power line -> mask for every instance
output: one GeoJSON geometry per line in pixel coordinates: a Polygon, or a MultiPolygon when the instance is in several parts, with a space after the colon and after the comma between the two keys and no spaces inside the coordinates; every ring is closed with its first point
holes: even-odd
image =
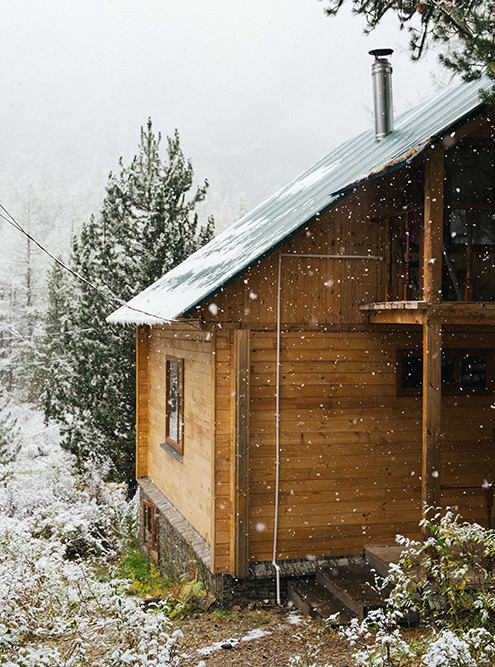
{"type": "Polygon", "coordinates": [[[19,332],[17,336],[5,337],[0,335],[0,342],[14,340],[29,340],[35,338],[59,337],[67,335],[72,335],[94,331],[99,330],[96,328],[85,328],[87,329],[68,331],[64,331],[53,333],[47,333],[33,334],[25,336],[19,332]]]}
{"type": "Polygon", "coordinates": [[[4,219],[9,224],[23,234],[45,253],[55,262],[74,277],[88,286],[102,296],[107,302],[116,303],[138,313],[155,318],[160,322],[165,322],[170,323],[174,320],[165,320],[161,317],[156,315],[131,306],[125,301],[119,297],[106,293],[88,280],[72,269],[54,255],[21,226],[19,222],[12,216],[1,203],[0,208],[4,213],[0,213],[0,218],[4,219]]]}

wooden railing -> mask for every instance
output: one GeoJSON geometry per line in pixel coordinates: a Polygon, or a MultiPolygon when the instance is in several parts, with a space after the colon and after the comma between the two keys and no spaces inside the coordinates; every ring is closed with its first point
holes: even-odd
{"type": "MultiPolygon", "coordinates": [[[[385,219],[385,237],[386,248],[385,255],[386,263],[385,286],[385,302],[397,299],[406,301],[422,299],[422,286],[423,266],[419,266],[415,277],[412,261],[412,241],[411,237],[413,217],[415,213],[424,211],[423,206],[416,206],[388,215],[385,219]],[[398,218],[403,220],[402,235],[402,241],[399,260],[402,265],[403,277],[403,284],[394,283],[394,242],[398,237],[398,231],[394,224],[398,218]]],[[[442,260],[447,272],[449,283],[449,289],[453,289],[455,296],[452,300],[474,301],[475,295],[476,280],[481,281],[481,276],[473,275],[473,261],[476,256],[476,245],[473,241],[473,233],[476,227],[476,211],[490,211],[495,213],[495,206],[489,205],[479,205],[451,204],[445,208],[445,220],[450,210],[465,210],[465,243],[453,243],[451,239],[444,238],[444,251],[442,260]],[[465,254],[465,265],[462,259],[462,280],[458,280],[454,263],[450,258],[449,251],[454,247],[460,252],[465,254]]],[[[492,249],[495,254],[495,244],[491,244],[485,247],[492,249]]],[[[495,300],[495,294],[489,293],[489,300],[495,300]]],[[[495,266],[490,268],[495,274],[495,266]]],[[[418,258],[421,264],[421,251],[418,258]]]]}

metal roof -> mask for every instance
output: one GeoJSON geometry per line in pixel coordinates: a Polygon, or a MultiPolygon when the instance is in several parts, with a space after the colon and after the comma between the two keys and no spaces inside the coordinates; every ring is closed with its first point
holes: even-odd
{"type": "Polygon", "coordinates": [[[381,141],[376,143],[373,130],[364,132],[343,144],[211,241],[107,318],[110,323],[155,324],[189,314],[301,230],[310,222],[337,203],[345,193],[360,184],[408,163],[425,148],[474,117],[482,108],[479,98],[479,89],[493,85],[486,77],[478,81],[460,84],[403,113],[395,119],[395,130],[381,141]]]}

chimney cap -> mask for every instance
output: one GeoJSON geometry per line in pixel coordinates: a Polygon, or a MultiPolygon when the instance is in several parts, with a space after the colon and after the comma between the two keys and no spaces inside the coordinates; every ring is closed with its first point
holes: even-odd
{"type": "Polygon", "coordinates": [[[388,48],[384,48],[386,49],[376,49],[369,51],[369,54],[378,58],[381,56],[386,56],[391,55],[394,51],[395,50],[388,48]]]}

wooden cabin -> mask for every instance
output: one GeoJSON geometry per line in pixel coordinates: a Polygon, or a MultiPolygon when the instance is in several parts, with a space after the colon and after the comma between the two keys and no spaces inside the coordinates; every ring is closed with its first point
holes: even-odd
{"type": "Polygon", "coordinates": [[[453,507],[467,520],[487,524],[491,507],[491,484],[494,477],[495,407],[494,384],[495,318],[495,115],[480,104],[478,88],[490,85],[484,80],[453,88],[396,118],[395,130],[378,143],[370,130],[347,142],[109,317],[109,321],[137,324],[137,473],[143,500],[143,542],[166,571],[179,574],[191,563],[223,601],[240,594],[274,598],[275,584],[290,577],[314,572],[315,563],[360,559],[366,544],[394,542],[397,533],[418,539],[424,506],[453,507]]]}

